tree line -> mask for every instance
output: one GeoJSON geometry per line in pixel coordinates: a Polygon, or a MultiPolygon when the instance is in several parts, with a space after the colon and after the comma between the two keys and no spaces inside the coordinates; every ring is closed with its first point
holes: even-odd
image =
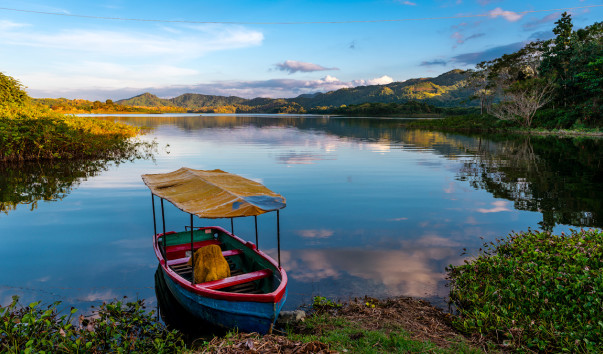
{"type": "Polygon", "coordinates": [[[493,60],[479,63],[468,78],[468,86],[473,89],[475,99],[479,100],[482,114],[487,113],[500,119],[514,121],[527,128],[534,126],[549,128],[580,128],[601,127],[603,123],[603,113],[601,107],[601,97],[603,97],[603,21],[575,31],[569,13],[563,13],[553,30],[555,37],[549,40],[538,40],[530,43],[520,50],[493,60]]]}

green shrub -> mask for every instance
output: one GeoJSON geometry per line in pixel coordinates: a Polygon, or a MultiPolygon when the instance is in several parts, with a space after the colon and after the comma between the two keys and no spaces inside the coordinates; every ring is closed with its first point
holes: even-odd
{"type": "Polygon", "coordinates": [[[466,332],[483,334],[502,341],[508,341],[513,347],[550,352],[567,351],[603,351],[603,232],[599,230],[572,231],[570,235],[555,236],[547,232],[530,231],[511,235],[507,238],[490,244],[478,257],[460,266],[447,268],[451,284],[450,297],[453,304],[457,307],[459,314],[454,323],[457,328],[466,332]]]}
{"type": "Polygon", "coordinates": [[[142,300],[124,303],[118,301],[102,305],[94,316],[87,318],[80,316],[78,321],[73,317],[78,309],[72,309],[68,315],[59,315],[57,308],[58,302],[44,308],[37,301],[25,307],[19,306],[17,297],[13,297],[13,303],[6,307],[0,307],[0,352],[45,353],[66,353],[147,352],[181,352],[185,346],[181,337],[176,331],[170,331],[162,324],[157,321],[154,312],[146,312],[142,300]]]}
{"type": "Polygon", "coordinates": [[[0,72],[0,106],[8,105],[13,104],[19,105],[23,105],[29,101],[29,97],[25,91],[24,91],[23,87],[19,81],[15,79],[0,72]]]}
{"type": "Polygon", "coordinates": [[[21,106],[13,104],[0,106],[0,161],[7,161],[41,159],[74,158],[88,158],[86,157],[113,159],[131,149],[136,144],[128,139],[140,133],[137,128],[125,124],[104,120],[66,115],[54,112],[48,109],[30,105],[21,106]]]}

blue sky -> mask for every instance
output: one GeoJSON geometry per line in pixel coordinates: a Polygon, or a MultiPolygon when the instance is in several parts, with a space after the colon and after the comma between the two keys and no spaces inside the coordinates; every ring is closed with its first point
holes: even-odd
{"type": "Polygon", "coordinates": [[[188,92],[247,97],[293,97],[301,94],[369,84],[380,84],[420,77],[432,77],[455,68],[472,68],[475,64],[519,49],[524,43],[535,38],[551,38],[553,25],[563,11],[540,11],[570,7],[575,27],[583,27],[603,19],[603,0],[479,0],[269,1],[140,1],[110,0],[84,1],[64,0],[60,1],[10,0],[0,2],[0,71],[19,79],[33,97],[60,97],[98,100],[127,98],[147,91],[162,97],[172,97],[188,92]],[[399,20],[409,21],[332,23],[275,24],[275,22],[333,22],[399,20]],[[82,17],[78,15],[117,18],[156,20],[161,21],[127,21],[82,17]],[[425,18],[454,17],[445,19],[425,18]]]}

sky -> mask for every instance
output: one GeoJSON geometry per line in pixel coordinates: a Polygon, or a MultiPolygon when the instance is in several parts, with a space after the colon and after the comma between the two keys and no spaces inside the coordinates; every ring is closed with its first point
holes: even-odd
{"type": "Polygon", "coordinates": [[[19,80],[33,97],[39,97],[99,100],[128,98],[146,92],[165,98],[191,93],[246,97],[294,97],[302,94],[335,90],[340,88],[387,83],[421,77],[433,77],[453,69],[471,69],[477,63],[516,51],[531,40],[551,38],[553,29],[564,8],[570,8],[575,28],[581,28],[603,20],[603,0],[383,0],[363,1],[239,0],[217,1],[61,0],[39,2],[35,0],[0,0],[0,71],[19,80]]]}

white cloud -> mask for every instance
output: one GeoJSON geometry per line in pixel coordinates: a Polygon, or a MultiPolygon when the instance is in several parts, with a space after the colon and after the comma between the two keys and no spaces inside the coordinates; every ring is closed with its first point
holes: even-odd
{"type": "Polygon", "coordinates": [[[409,1],[401,1],[402,4],[412,6],[416,6],[416,3],[409,1]]]}
{"type": "Polygon", "coordinates": [[[28,27],[29,25],[30,24],[19,23],[6,20],[0,20],[0,31],[4,31],[17,28],[28,27]]]}
{"type": "Polygon", "coordinates": [[[165,56],[192,57],[199,57],[209,52],[261,45],[264,35],[259,31],[247,29],[241,26],[214,25],[196,26],[180,33],[175,30],[169,30],[163,27],[158,34],[151,34],[143,32],[128,32],[109,30],[92,30],[76,29],[64,30],[53,33],[31,30],[15,30],[19,26],[0,25],[0,43],[6,45],[25,46],[49,49],[56,49],[76,53],[92,53],[106,57],[141,57],[161,55],[165,56]]]}
{"type": "Polygon", "coordinates": [[[297,61],[291,60],[286,60],[285,62],[276,64],[277,69],[282,71],[286,71],[292,74],[296,72],[310,72],[319,71],[336,70],[340,70],[334,67],[330,68],[321,66],[317,64],[297,61]]]}
{"type": "MultiPolygon", "coordinates": [[[[42,87],[46,84],[51,85],[55,82],[53,87],[42,89],[27,89],[33,97],[50,97],[81,98],[93,100],[117,99],[128,98],[144,92],[150,92],[160,97],[173,97],[186,93],[194,93],[229,96],[237,96],[247,98],[263,97],[280,98],[296,97],[301,94],[332,91],[338,89],[369,85],[381,85],[393,82],[392,78],[386,75],[377,78],[346,81],[342,81],[331,75],[315,80],[278,79],[249,81],[216,81],[192,85],[170,85],[166,82],[155,84],[162,76],[159,67],[148,66],[148,70],[137,71],[128,78],[122,77],[106,78],[100,75],[84,75],[85,70],[79,75],[61,77],[56,75],[34,73],[15,77],[29,87],[42,87]],[[143,74],[147,75],[146,79],[143,74]]],[[[180,69],[176,67],[167,67],[163,70],[180,71],[185,77],[188,69],[180,69]]],[[[162,79],[172,82],[178,80],[173,76],[162,79]]],[[[111,70],[127,70],[116,67],[111,70]]]]}
{"type": "Polygon", "coordinates": [[[503,10],[503,9],[499,7],[488,12],[488,15],[493,18],[500,17],[498,16],[502,17],[508,21],[513,22],[515,22],[519,20],[524,16],[523,14],[519,14],[511,11],[503,10]]]}

